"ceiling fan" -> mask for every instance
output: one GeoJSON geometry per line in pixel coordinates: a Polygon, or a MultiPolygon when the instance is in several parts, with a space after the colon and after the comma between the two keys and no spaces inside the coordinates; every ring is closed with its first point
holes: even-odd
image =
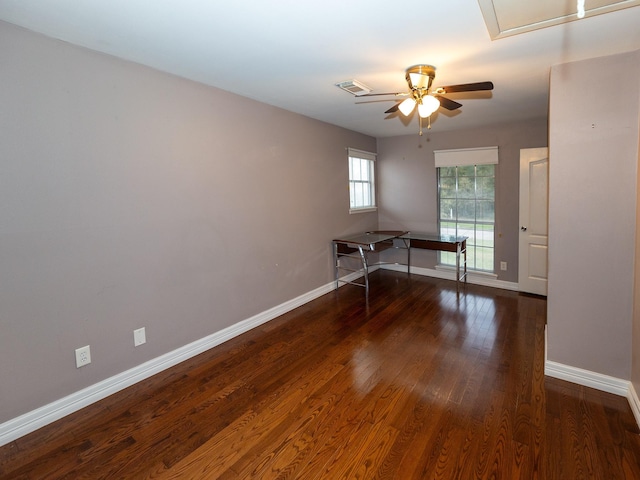
{"type": "Polygon", "coordinates": [[[429,65],[415,65],[406,69],[405,77],[409,87],[410,92],[382,93],[369,93],[356,96],[360,97],[377,96],[403,96],[408,97],[397,103],[384,113],[392,113],[399,110],[405,116],[410,115],[417,106],[420,122],[420,135],[422,135],[422,118],[429,118],[428,128],[430,128],[430,117],[440,106],[451,111],[459,108],[463,105],[442,95],[451,93],[468,92],[493,90],[494,86],[492,82],[488,81],[454,85],[432,88],[436,67],[429,65]]]}

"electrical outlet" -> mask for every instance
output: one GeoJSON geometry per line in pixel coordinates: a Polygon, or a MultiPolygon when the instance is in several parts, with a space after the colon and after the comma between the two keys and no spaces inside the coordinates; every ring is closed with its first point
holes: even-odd
{"type": "Polygon", "coordinates": [[[75,350],[76,362],[76,367],[79,368],[86,365],[91,363],[90,345],[85,346],[75,350]]]}
{"type": "Polygon", "coordinates": [[[500,268],[502,271],[506,271],[507,269],[507,262],[503,261],[501,261],[500,264],[500,268]]]}
{"type": "Polygon", "coordinates": [[[134,330],[134,346],[139,346],[145,343],[146,343],[146,336],[145,327],[144,327],[134,330]]]}

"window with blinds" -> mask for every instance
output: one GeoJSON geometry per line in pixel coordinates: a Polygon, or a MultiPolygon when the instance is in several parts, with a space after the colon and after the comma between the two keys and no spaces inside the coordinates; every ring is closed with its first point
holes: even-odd
{"type": "Polygon", "coordinates": [[[376,209],[375,194],[375,164],[376,154],[349,148],[348,151],[349,173],[350,213],[372,211],[376,209]]]}

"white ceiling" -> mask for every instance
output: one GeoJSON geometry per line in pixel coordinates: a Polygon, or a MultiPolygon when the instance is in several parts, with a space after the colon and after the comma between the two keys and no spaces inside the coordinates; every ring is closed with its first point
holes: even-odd
{"type": "MultiPolygon", "coordinates": [[[[492,94],[453,94],[448,96],[464,105],[455,112],[440,112],[432,117],[432,131],[470,128],[476,125],[543,117],[547,114],[549,69],[551,65],[640,49],[640,6],[598,15],[588,11],[592,0],[586,0],[586,18],[492,41],[477,0],[453,0],[404,3],[385,0],[365,0],[307,2],[298,0],[83,0],[0,0],[0,19],[62,40],[169,72],[330,123],[378,137],[418,133],[418,120],[382,113],[394,104],[374,96],[363,103],[334,85],[354,78],[378,92],[405,91],[404,69],[423,62],[437,67],[435,86],[490,80],[496,85],[492,94]]],[[[534,4],[540,0],[493,0],[502,6],[534,4]]],[[[566,7],[573,12],[576,0],[552,0],[566,7]]],[[[594,95],[601,88],[594,71],[594,95]]]]}

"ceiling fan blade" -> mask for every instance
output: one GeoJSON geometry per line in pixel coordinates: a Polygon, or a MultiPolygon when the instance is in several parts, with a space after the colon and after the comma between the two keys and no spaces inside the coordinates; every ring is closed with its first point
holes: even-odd
{"type": "Polygon", "coordinates": [[[384,112],[386,114],[394,113],[395,112],[399,110],[399,107],[402,102],[397,102],[396,104],[384,112]]]}
{"type": "Polygon", "coordinates": [[[454,85],[441,87],[437,90],[442,90],[442,93],[450,93],[465,92],[480,91],[493,90],[494,86],[491,81],[487,81],[483,82],[480,82],[465,84],[454,85]]]}
{"type": "Polygon", "coordinates": [[[364,97],[377,96],[392,96],[390,95],[397,96],[406,96],[410,94],[406,92],[389,92],[387,93],[373,93],[358,95],[356,95],[356,98],[364,97]]]}
{"type": "Polygon", "coordinates": [[[463,105],[459,103],[449,99],[440,95],[434,95],[440,102],[440,106],[448,110],[455,110],[461,107],[463,105]]]}

